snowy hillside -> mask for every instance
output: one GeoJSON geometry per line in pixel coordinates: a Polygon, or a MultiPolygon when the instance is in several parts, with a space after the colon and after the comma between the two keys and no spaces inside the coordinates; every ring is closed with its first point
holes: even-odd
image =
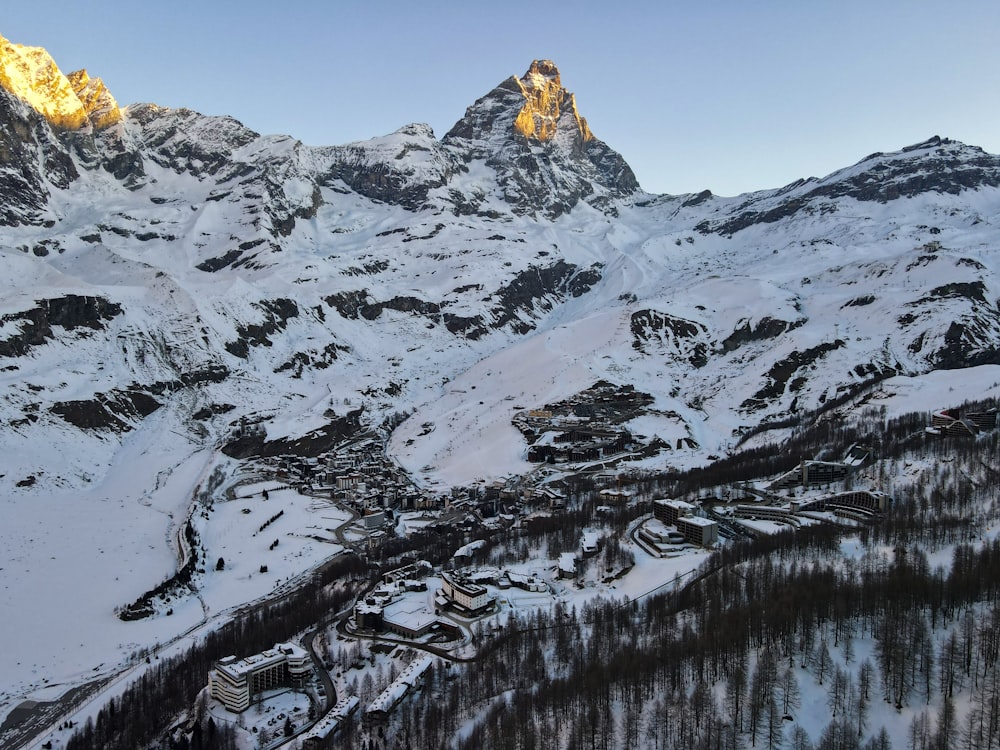
{"type": "MultiPolygon", "coordinates": [[[[262,424],[268,441],[306,436],[361,408],[363,426],[378,427],[396,414],[410,415],[390,436],[389,453],[423,487],[440,490],[528,471],[527,444],[511,422],[515,411],[542,407],[605,380],[651,394],[655,403],[632,427],[667,447],[636,467],[685,468],[726,453],[758,426],[859,394],[880,380],[950,370],[958,387],[965,368],[1000,363],[999,257],[1000,158],[942,138],[866,159],[827,177],[733,198],[645,195],[621,157],[592,135],[552,63],[539,63],[488,93],[440,141],[422,124],[359,143],[313,149],[287,136],[261,136],[235,120],[142,104],[122,108],[120,117],[57,119],[23,66],[48,60],[18,52],[18,77],[0,77],[0,452],[0,540],[4,595],[19,617],[5,623],[0,703],[49,681],[71,681],[124,650],[181,632],[202,613],[133,626],[114,620],[113,611],[171,573],[176,563],[175,540],[194,496],[214,472],[233,474],[233,461],[220,452],[241,420],[262,424]],[[69,609],[105,628],[94,643],[68,642],[65,623],[43,633],[33,623],[69,609]]],[[[94,100],[94,78],[59,76],[58,101],[94,100]]],[[[78,112],[108,112],[104,94],[78,112]]]]}

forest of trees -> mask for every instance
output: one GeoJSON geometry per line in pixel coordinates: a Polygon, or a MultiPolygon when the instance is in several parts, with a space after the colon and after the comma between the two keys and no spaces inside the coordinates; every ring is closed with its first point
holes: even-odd
{"type": "Polygon", "coordinates": [[[669,748],[814,747],[813,742],[793,720],[799,705],[801,669],[828,690],[831,721],[814,746],[825,750],[888,747],[888,736],[869,721],[874,701],[882,701],[894,708],[923,707],[911,730],[913,748],[991,748],[1000,746],[1000,541],[975,550],[968,545],[957,546],[950,572],[931,569],[923,552],[898,550],[887,556],[868,556],[845,568],[834,531],[822,527],[734,545],[708,563],[710,573],[683,591],[630,604],[597,602],[578,611],[557,610],[514,623],[496,636],[487,656],[451,682],[426,686],[435,698],[411,701],[402,710],[399,727],[385,748],[445,748],[468,716],[480,717],[457,748],[669,748]],[[971,693],[974,709],[958,723],[953,700],[962,692],[971,693]],[[875,640],[874,658],[857,659],[853,647],[858,638],[875,640]]]}

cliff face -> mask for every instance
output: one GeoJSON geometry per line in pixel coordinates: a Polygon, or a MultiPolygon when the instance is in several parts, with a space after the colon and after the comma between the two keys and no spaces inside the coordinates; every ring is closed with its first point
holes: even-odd
{"type": "Polygon", "coordinates": [[[44,117],[52,127],[63,130],[76,130],[86,127],[103,128],[121,120],[120,112],[116,102],[100,79],[91,79],[84,70],[65,76],[45,49],[14,44],[0,36],[0,86],[44,117]]]}
{"type": "Polygon", "coordinates": [[[122,114],[114,98],[99,78],[92,78],[83,70],[65,76],[45,49],[12,43],[0,36],[0,203],[0,225],[36,224],[52,222],[48,206],[52,189],[67,189],[80,175],[74,154],[85,168],[101,162],[118,177],[121,170],[113,164],[125,150],[119,133],[111,133],[111,127],[121,122],[122,114]]]}
{"type": "Polygon", "coordinates": [[[542,142],[551,140],[555,135],[565,114],[566,119],[562,127],[575,135],[579,142],[585,143],[594,139],[585,119],[580,116],[576,106],[575,96],[562,87],[559,71],[552,61],[535,59],[522,79],[514,79],[525,99],[525,103],[514,120],[514,131],[527,138],[542,142]]]}
{"type": "Polygon", "coordinates": [[[82,106],[87,116],[88,122],[96,129],[103,129],[121,121],[121,111],[112,95],[100,78],[91,78],[85,70],[79,70],[69,74],[67,78],[82,106]]]}

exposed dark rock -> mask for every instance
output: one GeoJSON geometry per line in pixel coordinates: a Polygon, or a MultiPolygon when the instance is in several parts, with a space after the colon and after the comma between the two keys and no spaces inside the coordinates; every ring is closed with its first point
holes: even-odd
{"type": "Polygon", "coordinates": [[[930,297],[940,298],[963,297],[971,300],[986,303],[985,289],[986,289],[984,282],[980,281],[973,282],[956,282],[932,289],[929,293],[930,297]]]}
{"type": "Polygon", "coordinates": [[[361,309],[367,306],[368,290],[360,290],[358,291],[342,292],[326,297],[324,301],[331,307],[337,310],[340,315],[346,319],[357,320],[361,314],[361,309]]]}
{"type": "Polygon", "coordinates": [[[349,347],[332,342],[319,351],[297,352],[292,358],[274,369],[276,373],[280,372],[293,371],[295,377],[301,377],[304,368],[310,368],[319,370],[328,368],[337,358],[340,352],[350,351],[349,347]]]}
{"type": "Polygon", "coordinates": [[[944,345],[929,358],[934,367],[942,369],[955,369],[978,366],[985,364],[1000,364],[1000,348],[997,343],[1000,339],[1000,322],[995,314],[991,320],[972,318],[952,322],[944,337],[944,345]]]}
{"type": "MultiPolygon", "coordinates": [[[[441,304],[403,295],[386,301],[372,301],[366,289],[339,293],[326,297],[325,302],[336,310],[343,318],[375,320],[387,309],[428,317],[434,321],[440,319],[451,333],[475,340],[487,333],[490,328],[499,329],[509,325],[514,332],[522,334],[534,329],[533,317],[552,309],[554,302],[560,301],[568,296],[577,297],[588,292],[601,278],[600,265],[580,270],[574,265],[561,260],[554,264],[546,267],[530,266],[487,298],[497,300],[487,316],[459,316],[442,311],[441,304]]],[[[473,290],[480,285],[468,285],[455,291],[461,293],[473,290]]]]}
{"type": "Polygon", "coordinates": [[[873,303],[876,298],[872,295],[863,295],[850,300],[843,304],[842,307],[861,306],[865,306],[873,303]]]}
{"type": "Polygon", "coordinates": [[[577,266],[561,260],[548,267],[531,266],[518,274],[506,285],[493,294],[498,301],[491,310],[492,321],[489,326],[496,329],[509,325],[515,333],[523,334],[534,329],[535,325],[530,319],[552,309],[554,302],[563,300],[566,296],[578,297],[590,290],[601,279],[600,266],[596,264],[590,268],[579,271],[577,266]],[[530,320],[522,319],[521,314],[525,314],[530,320]]]}
{"type": "Polygon", "coordinates": [[[382,302],[368,302],[369,295],[366,289],[352,292],[342,292],[325,298],[326,303],[337,310],[342,317],[355,320],[362,317],[366,320],[374,320],[380,317],[384,310],[389,309],[412,314],[428,316],[437,316],[440,311],[440,305],[413,297],[407,296],[398,297],[382,302]]]}
{"type": "Polygon", "coordinates": [[[708,363],[707,329],[703,324],[669,315],[655,310],[642,310],[632,314],[630,326],[633,338],[633,348],[649,354],[649,344],[656,343],[662,348],[667,348],[677,357],[685,360],[694,367],[701,367],[708,363]]]}
{"type": "Polygon", "coordinates": [[[0,322],[22,321],[20,332],[0,342],[0,356],[15,357],[25,354],[33,347],[40,345],[56,337],[51,327],[59,326],[69,330],[80,327],[96,330],[104,329],[104,322],[122,314],[122,308],[117,304],[99,297],[88,297],[73,295],[63,297],[36,301],[37,307],[18,313],[10,314],[0,317],[0,322]]]}
{"type": "Polygon", "coordinates": [[[242,249],[233,249],[220,256],[208,259],[196,265],[197,269],[208,272],[214,272],[226,267],[232,265],[242,257],[243,253],[242,249]]]}
{"type": "Polygon", "coordinates": [[[792,321],[786,321],[764,316],[753,327],[748,320],[735,329],[722,343],[722,350],[726,353],[733,351],[745,344],[755,341],[773,339],[806,323],[805,318],[792,321]]]}
{"type": "Polygon", "coordinates": [[[45,220],[50,185],[64,190],[80,175],[70,155],[58,140],[46,120],[0,86],[0,225],[15,226],[26,224],[42,224],[45,220]]]}
{"type": "Polygon", "coordinates": [[[287,324],[287,320],[299,316],[299,310],[294,301],[286,298],[279,298],[274,300],[263,300],[254,305],[263,311],[264,319],[261,323],[242,326],[237,329],[238,339],[226,343],[225,348],[233,355],[244,359],[248,357],[250,347],[261,346],[271,346],[269,336],[285,328],[287,324]]]}
{"type": "Polygon", "coordinates": [[[338,443],[355,434],[361,429],[360,418],[364,410],[358,409],[330,421],[327,425],[300,438],[266,441],[264,435],[251,435],[236,439],[222,447],[222,451],[227,455],[234,458],[245,458],[267,456],[292,455],[307,457],[314,457],[331,450],[338,443]]]}
{"type": "Polygon", "coordinates": [[[132,422],[139,421],[161,407],[160,403],[147,394],[140,391],[114,391],[107,394],[96,394],[92,400],[76,400],[56,403],[50,408],[51,412],[61,417],[67,422],[81,429],[96,430],[108,430],[121,433],[132,430],[132,422]]]}
{"type": "Polygon", "coordinates": [[[706,189],[686,200],[682,204],[683,207],[693,207],[701,204],[713,197],[713,193],[709,190],[706,189]]]}
{"type": "Polygon", "coordinates": [[[231,404],[211,404],[200,409],[193,414],[191,418],[198,420],[207,420],[213,416],[227,413],[233,410],[235,406],[231,404]]]}
{"type": "Polygon", "coordinates": [[[189,173],[197,177],[207,176],[240,174],[241,167],[234,158],[234,151],[251,143],[260,136],[231,117],[208,117],[187,109],[170,109],[151,104],[142,104],[129,107],[128,120],[141,127],[145,152],[152,161],[179,174],[189,173]]]}
{"type": "Polygon", "coordinates": [[[484,324],[481,316],[470,316],[472,317],[459,316],[445,312],[442,317],[447,330],[454,334],[463,336],[468,339],[473,340],[477,340],[488,333],[488,330],[484,324]]]}
{"type": "Polygon", "coordinates": [[[785,359],[774,364],[764,376],[769,382],[750,398],[741,404],[741,408],[751,410],[763,408],[769,403],[781,397],[784,393],[788,382],[798,370],[814,363],[830,352],[845,346],[845,342],[839,338],[835,341],[821,344],[802,351],[794,351],[785,359]]]}

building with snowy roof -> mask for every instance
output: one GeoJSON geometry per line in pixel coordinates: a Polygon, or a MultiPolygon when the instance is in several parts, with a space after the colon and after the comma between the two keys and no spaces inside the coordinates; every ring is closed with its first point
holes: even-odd
{"type": "Polygon", "coordinates": [[[433,664],[433,658],[425,654],[415,658],[399,675],[369,706],[365,712],[365,719],[377,722],[385,721],[391,712],[408,693],[412,689],[419,685],[425,672],[433,664]]]}
{"type": "Polygon", "coordinates": [[[469,581],[463,577],[453,574],[441,573],[442,584],[437,594],[436,603],[440,606],[453,607],[467,614],[478,614],[486,610],[494,603],[494,599],[490,597],[486,587],[469,581]]]}
{"type": "Polygon", "coordinates": [[[583,530],[580,543],[581,550],[583,557],[589,557],[597,554],[600,548],[600,533],[596,530],[587,528],[583,530]]]}
{"type": "Polygon", "coordinates": [[[658,499],[653,501],[653,512],[656,519],[667,525],[674,525],[676,520],[680,517],[691,514],[696,510],[695,506],[684,501],[671,499],[658,499]]]}
{"type": "Polygon", "coordinates": [[[718,524],[712,520],[697,516],[679,517],[673,524],[686,541],[704,547],[714,546],[718,540],[718,524]]]}
{"type": "Polygon", "coordinates": [[[231,656],[220,659],[209,673],[210,694],[232,712],[241,712],[249,707],[253,698],[265,690],[286,686],[302,689],[312,670],[312,665],[308,652],[293,643],[278,643],[273,648],[241,659],[231,656]]]}
{"type": "Polygon", "coordinates": [[[437,615],[429,610],[425,604],[426,597],[403,597],[385,606],[382,612],[382,623],[383,627],[405,638],[414,639],[420,638],[432,630],[435,626],[440,624],[437,615]]]}
{"type": "Polygon", "coordinates": [[[682,537],[689,543],[704,547],[713,546],[718,540],[718,524],[708,519],[695,515],[696,507],[684,501],[669,499],[659,499],[654,501],[653,506],[654,518],[667,526],[673,526],[682,537]]]}
{"type": "Polygon", "coordinates": [[[558,574],[560,578],[573,578],[576,574],[576,557],[574,553],[570,552],[564,552],[560,554],[558,565],[558,574]]]}
{"type": "Polygon", "coordinates": [[[313,726],[301,739],[302,750],[323,750],[331,746],[332,737],[343,724],[357,709],[360,702],[357,696],[352,695],[342,699],[313,726]]]}

